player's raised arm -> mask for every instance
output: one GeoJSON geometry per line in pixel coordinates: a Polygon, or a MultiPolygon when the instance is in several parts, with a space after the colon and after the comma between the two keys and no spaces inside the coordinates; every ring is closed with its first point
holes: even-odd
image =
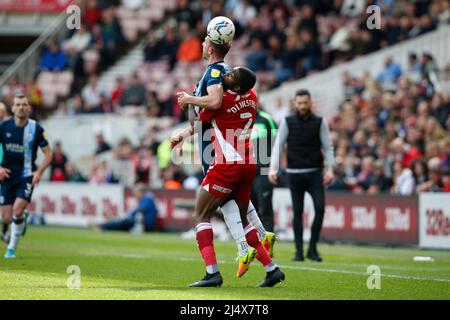
{"type": "Polygon", "coordinates": [[[184,91],[177,92],[178,102],[181,106],[185,106],[189,104],[192,104],[204,109],[211,110],[215,110],[219,109],[222,103],[223,93],[223,86],[220,84],[215,84],[207,87],[208,95],[200,97],[193,96],[188,94],[184,91]]]}

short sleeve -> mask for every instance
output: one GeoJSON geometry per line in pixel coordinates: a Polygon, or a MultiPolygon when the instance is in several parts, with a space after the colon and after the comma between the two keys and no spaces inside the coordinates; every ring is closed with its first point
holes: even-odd
{"type": "Polygon", "coordinates": [[[212,68],[210,69],[212,70],[208,71],[207,80],[207,87],[217,84],[222,84],[223,82],[223,80],[222,75],[220,70],[216,68],[212,68]]]}
{"type": "Polygon", "coordinates": [[[48,138],[43,128],[39,125],[37,127],[37,135],[36,137],[38,146],[42,148],[48,145],[48,138]]]}
{"type": "Polygon", "coordinates": [[[199,115],[202,122],[211,122],[211,121],[215,116],[217,112],[214,110],[210,110],[202,109],[199,115]]]}

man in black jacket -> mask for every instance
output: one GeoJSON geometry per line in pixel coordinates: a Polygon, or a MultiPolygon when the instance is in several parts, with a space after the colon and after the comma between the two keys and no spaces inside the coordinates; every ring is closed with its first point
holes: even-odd
{"type": "Polygon", "coordinates": [[[280,156],[284,146],[287,141],[287,160],[288,166],[286,170],[288,178],[288,183],[292,198],[294,214],[293,223],[296,251],[293,261],[304,261],[303,248],[303,228],[302,217],[304,205],[304,195],[307,191],[311,196],[314,203],[315,215],[311,230],[311,237],[307,254],[308,259],[320,262],[323,261],[316,248],[322,225],[325,208],[325,186],[331,183],[334,177],[333,171],[334,159],[333,147],[330,141],[328,125],[325,120],[313,114],[311,110],[312,103],[309,91],[303,89],[296,92],[295,99],[296,114],[287,117],[281,122],[279,131],[273,148],[269,173],[269,179],[273,184],[277,184],[280,156]]]}

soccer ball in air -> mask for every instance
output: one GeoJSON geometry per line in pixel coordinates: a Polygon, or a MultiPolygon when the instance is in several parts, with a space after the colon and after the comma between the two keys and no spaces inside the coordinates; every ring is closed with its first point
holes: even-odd
{"type": "Polygon", "coordinates": [[[221,45],[232,42],[235,32],[235,27],[233,23],[229,18],[223,16],[219,16],[214,18],[208,23],[207,30],[207,36],[211,42],[221,45]]]}

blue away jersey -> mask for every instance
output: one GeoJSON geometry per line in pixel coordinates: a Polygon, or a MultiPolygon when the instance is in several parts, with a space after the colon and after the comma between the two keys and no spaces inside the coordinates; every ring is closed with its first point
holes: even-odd
{"type": "MultiPolygon", "coordinates": [[[[231,71],[231,67],[226,64],[222,61],[221,61],[208,65],[207,69],[198,83],[195,90],[195,96],[202,97],[200,96],[205,96],[208,94],[207,89],[210,86],[216,84],[220,84],[224,85],[223,81],[223,77],[226,72],[231,71]]],[[[197,115],[200,112],[199,108],[195,107],[197,115]]]]}
{"type": "Polygon", "coordinates": [[[44,130],[35,120],[29,119],[24,127],[17,126],[13,118],[0,123],[0,143],[2,144],[3,154],[3,161],[2,166],[11,170],[11,177],[15,178],[28,177],[32,175],[32,172],[36,170],[35,160],[36,160],[38,147],[42,148],[48,145],[48,141],[44,133],[44,130]]]}
{"type": "MultiPolygon", "coordinates": [[[[199,97],[208,95],[207,88],[212,85],[219,84],[224,85],[223,81],[223,77],[226,72],[231,71],[231,67],[221,61],[215,63],[208,65],[207,69],[198,83],[195,90],[194,95],[199,97]]],[[[202,161],[202,165],[204,173],[206,173],[208,169],[210,164],[214,158],[214,156],[212,148],[209,148],[210,152],[206,155],[205,150],[211,143],[211,137],[207,137],[203,134],[210,128],[210,124],[204,123],[202,125],[202,134],[199,138],[199,149],[202,161]]],[[[200,113],[200,108],[196,106],[194,108],[197,115],[200,113]]]]}

